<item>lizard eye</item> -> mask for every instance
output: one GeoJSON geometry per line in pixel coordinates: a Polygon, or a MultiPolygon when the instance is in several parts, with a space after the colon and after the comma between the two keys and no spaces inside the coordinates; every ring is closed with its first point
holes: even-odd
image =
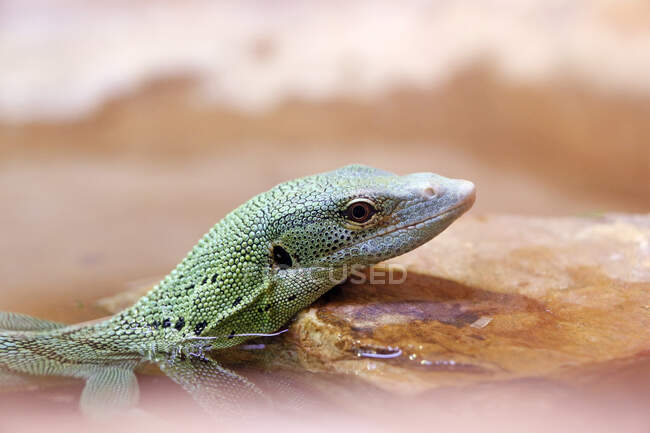
{"type": "Polygon", "coordinates": [[[377,211],[373,203],[366,199],[357,199],[350,202],[343,213],[344,217],[350,221],[357,223],[364,223],[370,220],[377,211]]]}

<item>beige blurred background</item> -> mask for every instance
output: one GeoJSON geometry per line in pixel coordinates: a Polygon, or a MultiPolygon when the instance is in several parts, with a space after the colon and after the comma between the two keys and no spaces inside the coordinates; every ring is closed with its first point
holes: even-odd
{"type": "Polygon", "coordinates": [[[543,215],[576,215],[606,212],[646,212],[650,211],[650,4],[646,1],[429,1],[236,2],[186,1],[72,1],[1,0],[0,5],[0,264],[2,309],[21,311],[66,321],[94,317],[93,300],[163,276],[208,228],[241,202],[283,180],[359,161],[397,172],[428,171],[474,180],[479,190],[474,212],[543,215]]]}

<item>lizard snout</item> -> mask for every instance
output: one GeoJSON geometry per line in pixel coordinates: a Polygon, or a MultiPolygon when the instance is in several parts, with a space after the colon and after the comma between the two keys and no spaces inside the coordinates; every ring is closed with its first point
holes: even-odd
{"type": "Polygon", "coordinates": [[[438,199],[444,197],[452,198],[456,202],[471,205],[474,203],[476,196],[474,183],[466,180],[445,178],[437,175],[425,173],[419,173],[411,176],[411,178],[414,182],[415,189],[424,199],[438,199]]]}

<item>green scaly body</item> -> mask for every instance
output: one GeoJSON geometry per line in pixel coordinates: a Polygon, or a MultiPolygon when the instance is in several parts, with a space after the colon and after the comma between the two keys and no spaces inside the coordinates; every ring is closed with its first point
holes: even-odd
{"type": "Polygon", "coordinates": [[[203,357],[206,351],[234,346],[256,335],[275,332],[300,310],[309,305],[343,278],[351,265],[369,265],[404,253],[433,238],[470,207],[474,199],[474,187],[470,182],[424,173],[402,176],[364,166],[353,165],[330,172],[284,183],[252,199],[229,214],[206,234],[175,269],[132,307],[99,324],[67,326],[11,313],[0,313],[0,383],[9,382],[14,373],[34,375],[59,375],[87,379],[82,398],[82,408],[90,413],[131,406],[137,399],[137,384],[133,372],[134,366],[147,361],[158,363],[166,374],[192,392],[198,401],[209,407],[218,398],[219,388],[233,381],[246,381],[203,357]]]}

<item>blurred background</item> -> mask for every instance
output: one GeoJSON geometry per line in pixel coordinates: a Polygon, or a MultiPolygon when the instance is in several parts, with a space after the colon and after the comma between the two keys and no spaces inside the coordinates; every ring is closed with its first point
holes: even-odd
{"type": "Polygon", "coordinates": [[[93,313],[87,307],[95,298],[122,290],[129,282],[165,274],[208,228],[244,200],[284,180],[359,162],[401,173],[427,171],[473,180],[479,188],[474,212],[543,215],[577,215],[607,212],[647,212],[650,208],[650,8],[648,1],[502,0],[465,2],[441,1],[216,2],[199,0],[163,1],[0,0],[0,199],[2,307],[71,321],[70,312],[51,305],[76,305],[80,319],[93,313]],[[49,305],[33,295],[40,292],[54,304],[49,305]]]}
{"type": "MultiPolygon", "coordinates": [[[[561,215],[646,211],[650,210],[650,4],[646,1],[400,1],[265,2],[160,1],[0,0],[0,224],[0,272],[2,276],[1,307],[70,320],[69,311],[53,309],[32,294],[42,293],[57,305],[86,305],[94,298],[123,290],[127,282],[166,273],[206,230],[238,204],[281,181],[358,162],[398,172],[429,171],[473,180],[479,188],[474,212],[561,215]]],[[[92,314],[79,307],[79,316],[92,314]]]]}
{"type": "Polygon", "coordinates": [[[401,173],[431,171],[476,182],[479,196],[473,212],[553,216],[650,211],[650,5],[649,1],[562,0],[399,1],[292,1],[108,0],[0,0],[0,299],[1,308],[69,322],[97,317],[94,300],[154,281],[178,262],[204,232],[238,204],[281,181],[358,162],[401,173]]]}

